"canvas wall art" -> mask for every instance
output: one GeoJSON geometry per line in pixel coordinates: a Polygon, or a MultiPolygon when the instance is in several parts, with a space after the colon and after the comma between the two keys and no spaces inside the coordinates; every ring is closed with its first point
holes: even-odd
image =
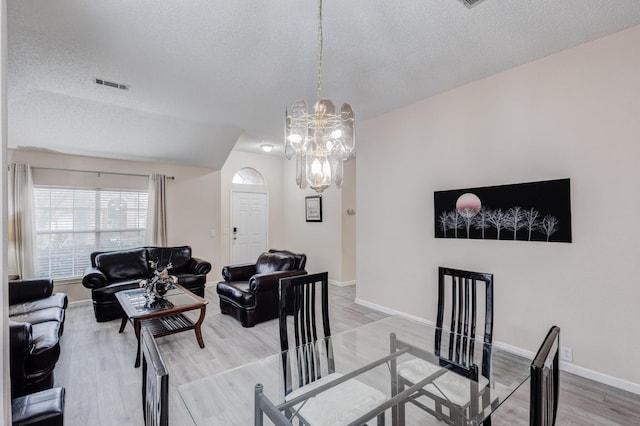
{"type": "Polygon", "coordinates": [[[440,191],[434,192],[435,238],[444,238],[504,240],[560,242],[571,242],[570,179],[555,180],[485,187],[440,191]]]}

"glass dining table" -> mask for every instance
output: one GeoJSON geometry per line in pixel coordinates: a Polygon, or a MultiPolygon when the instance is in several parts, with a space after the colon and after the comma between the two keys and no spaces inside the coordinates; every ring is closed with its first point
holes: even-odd
{"type": "MultiPolygon", "coordinates": [[[[422,388],[444,373],[457,375],[456,369],[442,367],[441,356],[458,340],[448,338],[451,334],[435,326],[401,317],[391,316],[332,336],[315,344],[313,353],[319,368],[331,368],[342,376],[334,384],[347,380],[357,380],[384,393],[387,399],[375,409],[359,418],[354,424],[374,424],[378,415],[384,415],[386,424],[398,425],[402,424],[415,425],[441,424],[433,413],[413,406],[407,402],[416,396],[415,390],[422,388]],[[433,364],[436,368],[417,379],[414,388],[398,388],[398,371],[402,370],[401,366],[416,359],[433,364]],[[405,410],[397,410],[399,403],[405,403],[405,410]],[[436,337],[440,343],[436,349],[436,337]]],[[[196,380],[179,386],[178,391],[196,425],[251,425],[255,422],[256,385],[260,384],[261,394],[283,413],[292,409],[291,401],[285,401],[285,389],[291,390],[284,377],[294,378],[288,383],[299,383],[295,361],[300,353],[291,351],[271,355],[218,374],[196,380]]],[[[462,408],[448,413],[454,424],[465,425],[480,425],[529,378],[531,358],[510,351],[500,346],[491,345],[478,341],[466,341],[464,350],[471,354],[470,363],[480,365],[478,379],[461,375],[455,378],[459,388],[431,385],[441,399],[455,401],[457,397],[446,393],[463,390],[473,401],[462,408]],[[488,378],[482,377],[483,368],[488,378]]],[[[334,385],[330,382],[307,393],[296,391],[296,403],[304,402],[304,398],[314,398],[334,385]]],[[[326,409],[332,411],[332,404],[328,401],[326,409]]],[[[266,416],[264,424],[272,424],[266,416]]]]}

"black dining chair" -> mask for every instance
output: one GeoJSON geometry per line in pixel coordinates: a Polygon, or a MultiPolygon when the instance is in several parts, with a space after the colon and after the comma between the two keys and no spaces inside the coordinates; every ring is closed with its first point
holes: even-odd
{"type": "Polygon", "coordinates": [[[169,425],[168,404],[169,375],[152,333],[147,327],[143,327],[141,335],[142,379],[142,399],[143,415],[145,426],[165,426],[169,425]]]}
{"type": "Polygon", "coordinates": [[[549,331],[538,351],[531,364],[530,401],[530,426],[551,426],[555,425],[557,413],[559,396],[559,361],[560,339],[560,328],[554,325],[549,331]]]}
{"type": "MultiPolygon", "coordinates": [[[[486,391],[491,371],[491,348],[493,329],[493,275],[491,274],[439,267],[438,290],[438,303],[434,349],[434,354],[418,354],[414,359],[393,366],[392,375],[392,396],[430,377],[434,377],[433,381],[421,388],[410,398],[398,404],[393,411],[393,416],[401,426],[405,421],[405,404],[410,403],[429,413],[438,419],[448,424],[456,424],[462,416],[468,416],[473,410],[477,410],[481,397],[483,407],[489,404],[490,394],[486,391]],[[482,350],[478,351],[474,342],[477,338],[482,339],[482,350]],[[431,362],[425,360],[426,355],[431,358],[431,362]]],[[[392,351],[400,349],[396,345],[403,343],[394,341],[392,351]]],[[[484,421],[485,426],[490,425],[490,418],[484,421]]]]}
{"type": "MultiPolygon", "coordinates": [[[[330,331],[328,293],[328,272],[280,279],[279,324],[285,396],[285,402],[290,401],[306,393],[311,392],[337,379],[339,384],[317,392],[313,397],[304,400],[287,410],[286,416],[292,420],[297,419],[301,424],[322,425],[333,425],[348,424],[376,408],[388,399],[386,394],[355,379],[344,380],[343,375],[335,372],[335,363],[330,331]],[[318,290],[320,294],[321,315],[319,319],[316,309],[318,290]],[[323,335],[319,335],[317,324],[321,321],[323,335]],[[296,345],[291,346],[289,332],[296,345]]],[[[384,412],[377,417],[378,425],[384,425],[384,412]]]]}

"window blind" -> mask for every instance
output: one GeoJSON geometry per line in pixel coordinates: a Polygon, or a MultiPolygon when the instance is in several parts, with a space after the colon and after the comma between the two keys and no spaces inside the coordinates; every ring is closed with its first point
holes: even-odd
{"type": "Polygon", "coordinates": [[[94,189],[80,189],[40,186],[35,186],[37,262],[38,275],[42,277],[61,278],[72,278],[81,277],[90,263],[90,252],[97,251],[132,248],[144,245],[146,230],[146,220],[148,205],[148,193],[141,191],[94,189]]]}

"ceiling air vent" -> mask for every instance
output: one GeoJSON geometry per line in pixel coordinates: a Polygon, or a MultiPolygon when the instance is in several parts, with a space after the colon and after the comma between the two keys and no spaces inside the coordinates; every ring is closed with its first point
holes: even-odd
{"type": "Polygon", "coordinates": [[[482,1],[484,0],[462,0],[464,4],[467,8],[471,8],[482,1]]]}
{"type": "Polygon", "coordinates": [[[129,90],[129,85],[117,83],[98,78],[95,78],[94,81],[96,84],[115,88],[123,90],[129,90]]]}

